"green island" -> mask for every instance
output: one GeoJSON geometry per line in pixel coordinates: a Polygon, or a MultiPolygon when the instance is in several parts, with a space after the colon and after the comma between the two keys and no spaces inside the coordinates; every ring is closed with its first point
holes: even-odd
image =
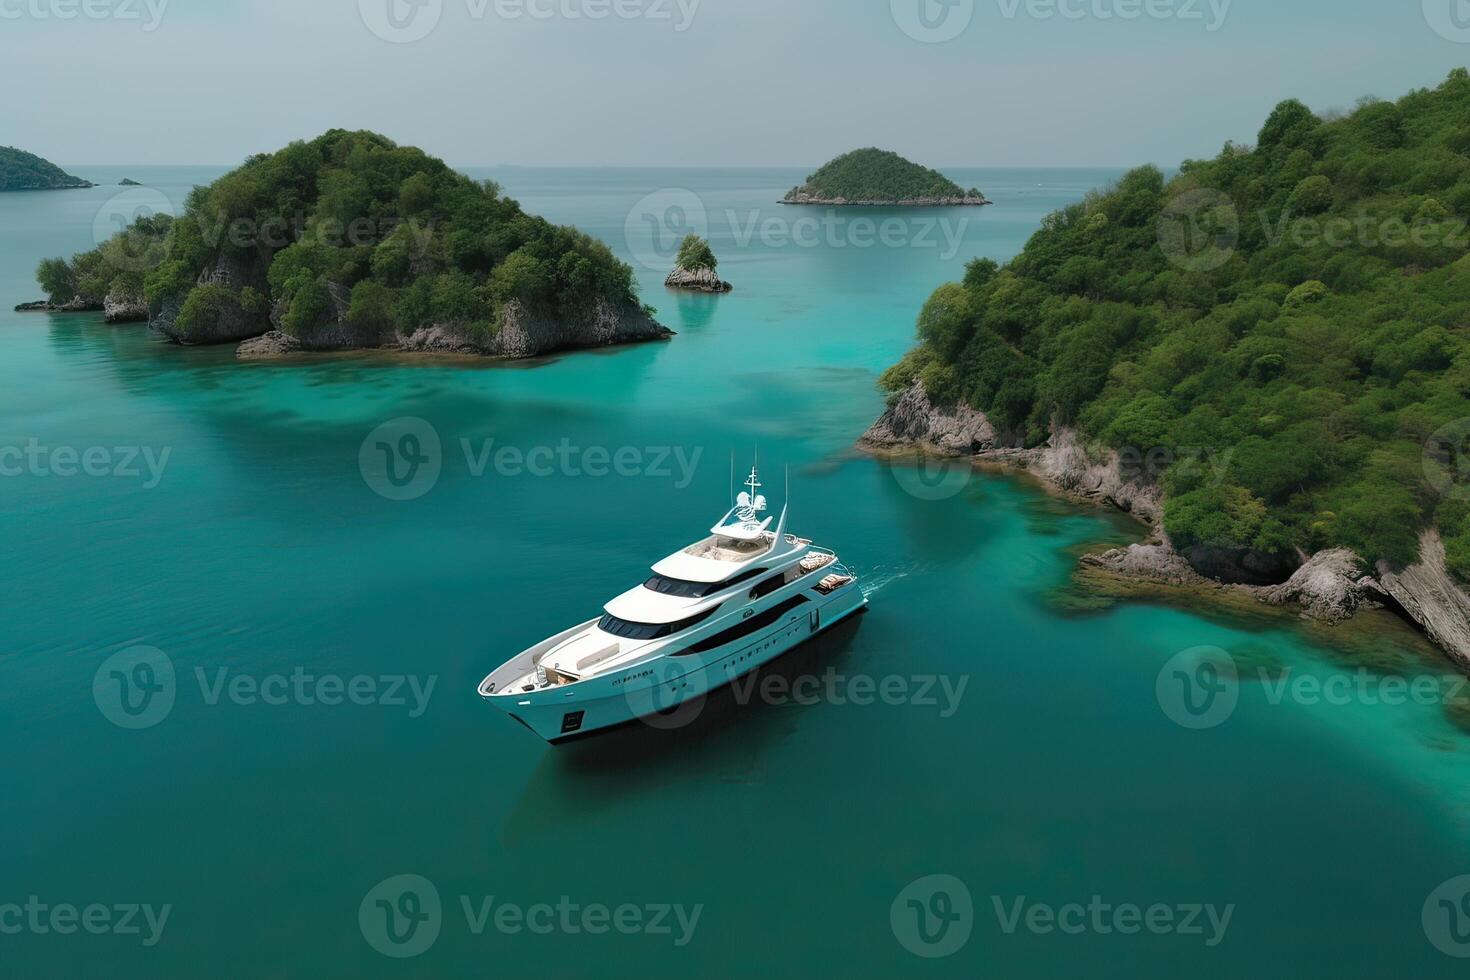
{"type": "Polygon", "coordinates": [[[787,204],[843,206],[974,206],[991,204],[978,189],[965,190],[939,172],[916,164],[891,151],[868,148],[847,153],[832,160],[809,177],[805,184],[790,191],[782,202],[787,204]]]}
{"type": "Polygon", "coordinates": [[[91,182],[69,175],[53,164],[35,155],[13,147],[0,147],[0,191],[83,189],[95,186],[91,182]]]}
{"type": "Polygon", "coordinates": [[[670,288],[715,293],[730,292],[733,286],[717,276],[718,261],[708,241],[691,233],[682,240],[675,262],[675,268],[666,280],[665,285],[670,288]]]}
{"type": "Polygon", "coordinates": [[[191,193],[181,217],[146,217],[90,253],[43,261],[37,278],[55,306],[74,298],[98,305],[108,296],[142,297],[151,327],[183,344],[241,342],[241,357],[269,357],[305,350],[380,348],[522,357],[567,348],[670,337],[637,298],[632,270],[600,242],[578,231],[527,214],[492,183],[476,182],[416,148],[400,146],[375,133],[333,130],[316,139],[250,158],[242,167],[191,193]]]}
{"type": "MultiPolygon", "coordinates": [[[[923,424],[904,416],[920,398],[951,423],[963,416],[980,432],[973,447],[979,454],[1033,460],[1074,439],[1094,461],[1112,459],[1116,482],[1131,491],[1103,493],[1132,506],[1152,494],[1160,503],[1160,561],[1174,548],[1195,570],[1216,581],[1266,585],[1300,572],[1304,563],[1333,549],[1349,615],[1356,575],[1375,573],[1384,591],[1418,617],[1432,637],[1470,659],[1462,638],[1435,634],[1460,628],[1444,622],[1424,624],[1414,605],[1433,605],[1424,595],[1456,590],[1418,569],[1404,570],[1420,561],[1458,585],[1470,582],[1470,493],[1459,454],[1470,436],[1470,72],[1456,69],[1437,90],[1416,90],[1396,103],[1366,98],[1350,113],[1319,117],[1296,99],[1280,103],[1263,126],[1254,148],[1227,144],[1215,160],[1187,161],[1170,181],[1154,166],[1131,171],[1109,190],[1049,216],[1018,256],[1002,268],[990,260],[974,260],[963,281],[939,287],[917,319],[920,345],[883,376],[891,407],[868,443],[931,442],[923,424]],[[1117,479],[1119,461],[1134,468],[1117,479]]],[[[1052,476],[1068,468],[1052,460],[1034,467],[1052,476]]],[[[1083,485],[1103,478],[1071,468],[1083,485]]]]}

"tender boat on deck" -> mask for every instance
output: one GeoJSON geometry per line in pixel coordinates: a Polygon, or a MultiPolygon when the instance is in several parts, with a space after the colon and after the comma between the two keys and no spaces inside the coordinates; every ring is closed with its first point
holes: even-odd
{"type": "Polygon", "coordinates": [[[834,553],[787,532],[788,502],[773,530],[755,468],[733,507],[705,537],[653,566],[651,579],[607,603],[602,615],[542,641],[504,664],[479,685],[480,695],[552,744],[602,732],[641,719],[666,718],[681,706],[748,673],[866,607],[867,601],[856,579],[834,553]]]}

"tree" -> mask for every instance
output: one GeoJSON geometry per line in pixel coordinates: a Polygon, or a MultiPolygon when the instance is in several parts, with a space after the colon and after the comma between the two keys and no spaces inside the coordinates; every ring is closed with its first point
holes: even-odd
{"type": "Polygon", "coordinates": [[[707,240],[691,233],[685,237],[681,243],[676,259],[677,268],[687,271],[698,271],[706,268],[712,272],[717,269],[718,262],[707,240]]]}

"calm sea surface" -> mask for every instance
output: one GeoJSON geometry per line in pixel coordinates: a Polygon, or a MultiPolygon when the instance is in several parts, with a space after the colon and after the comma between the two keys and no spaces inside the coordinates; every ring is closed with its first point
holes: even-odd
{"type": "MultiPolygon", "coordinates": [[[[883,405],[875,378],[910,346],[918,306],[974,256],[1012,257],[1045,214],[1117,176],[1105,171],[955,171],[999,202],[993,208],[841,216],[775,204],[805,171],[482,170],[532,211],[596,234],[637,267],[644,296],[679,335],[670,342],[507,365],[343,356],[289,364],[237,365],[230,349],[181,349],[92,315],[17,315],[39,258],[87,249],[118,213],[183,196],[219,169],[79,167],[97,190],[0,196],[0,445],[28,451],[0,480],[0,717],[6,722],[0,903],[171,907],[162,935],[56,934],[46,913],[0,941],[6,975],[145,977],[819,976],[1148,977],[1462,975],[1420,922],[1431,891],[1470,868],[1470,741],[1439,707],[1357,692],[1357,654],[1328,645],[1286,616],[1231,617],[1157,604],[1086,605],[1067,587],[1078,550],[1138,535],[1122,518],[1064,504],[1011,477],[954,475],[937,482],[849,451],[883,405]],[[805,697],[745,705],[718,698],[692,726],[551,750],[475,697],[477,681],[518,649],[592,614],[724,512],[732,450],[746,467],[756,443],[775,500],[790,469],[793,529],[834,548],[869,583],[871,613],[782,663],[776,681],[816,677],[805,697]],[[1225,934],[1118,932],[1090,924],[1076,935],[1009,925],[1020,905],[1234,906],[1225,934]],[[1202,646],[1300,678],[1353,677],[1349,698],[1292,697],[1261,681],[1174,697],[1176,655],[1202,646]],[[438,482],[415,500],[389,500],[368,433],[397,418],[424,419],[440,440],[438,482]],[[735,292],[721,297],[670,295],[661,286],[678,233],[707,230],[735,292]],[[426,949],[409,960],[381,956],[389,914],[426,949]],[[969,940],[948,959],[915,957],[946,925],[969,940]],[[581,926],[626,904],[642,925],[591,935],[581,926]],[[168,700],[120,704],[114,668],[168,700]],[[933,874],[958,878],[947,905],[910,884],[933,874]],[[360,703],[321,704],[361,676],[360,703]],[[137,646],[155,648],[153,677],[135,671],[137,646]],[[70,451],[100,475],[63,476],[70,451]],[[124,175],[153,187],[114,200],[124,175]],[[380,882],[422,875],[417,892],[380,882]]],[[[1366,659],[1443,671],[1406,629],[1377,631],[1366,659]]],[[[1430,901],[1430,933],[1448,930],[1449,911],[1430,901]]]]}

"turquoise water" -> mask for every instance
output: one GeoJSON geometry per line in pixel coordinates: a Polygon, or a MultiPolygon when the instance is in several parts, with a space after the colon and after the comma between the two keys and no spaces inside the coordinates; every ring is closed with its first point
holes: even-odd
{"type": "MultiPolygon", "coordinates": [[[[160,475],[0,476],[1,715],[9,722],[0,902],[172,906],[159,943],[124,934],[0,933],[0,956],[13,976],[814,976],[1370,976],[1461,972],[1426,937],[1420,910],[1437,885],[1470,869],[1470,743],[1434,705],[1273,703],[1265,684],[1245,684],[1226,722],[1201,732],[1172,723],[1155,691],[1160,671],[1179,652],[1207,645],[1323,678],[1353,663],[1286,618],[1233,619],[1135,603],[1082,616],[1057,605],[1077,548],[1137,533],[1114,515],[1063,505],[1016,479],[979,475],[938,485],[848,450],[882,406],[875,376],[908,348],[918,305],[974,255],[1009,258],[1045,213],[1115,176],[1105,171],[956,171],[1001,203],[944,217],[959,246],[926,248],[912,214],[871,247],[853,218],[799,246],[780,237],[805,216],[773,204],[803,171],[486,171],[532,211],[580,225],[632,260],[660,261],[656,242],[703,218],[735,292],[723,297],[668,296],[656,270],[639,268],[646,298],[679,334],[673,341],[508,366],[347,355],[288,365],[236,365],[229,350],[169,348],[140,327],[107,328],[97,316],[17,316],[8,307],[37,294],[29,274],[40,257],[86,248],[115,188],[0,198],[0,447],[102,449],[115,470],[128,446],[151,451],[160,475]],[[475,697],[475,684],[512,652],[585,617],[720,516],[734,450],[746,464],[757,440],[776,498],[790,466],[795,529],[837,549],[873,590],[871,613],[783,663],[781,677],[902,678],[913,696],[869,705],[834,695],[754,706],[715,700],[691,726],[550,750],[475,697]],[[1235,906],[1226,935],[1210,948],[1199,935],[1006,933],[993,904],[1088,902],[1095,894],[1112,903],[1235,906]],[[459,901],[703,907],[690,941],[656,932],[599,935],[470,929],[459,901]],[[270,704],[208,694],[220,671],[257,680],[276,675],[433,679],[427,704],[270,704]],[[380,882],[407,873],[431,880],[444,905],[437,942],[415,959],[381,957],[359,926],[359,905],[380,882]],[[890,923],[890,907],[912,881],[940,873],[963,880],[975,906],[969,941],[948,959],[917,958],[890,923]],[[364,477],[358,453],[375,427],[403,416],[427,420],[444,446],[438,483],[414,501],[385,500],[364,477]],[[114,725],[92,686],[107,658],[140,645],[159,649],[177,673],[172,711],[140,731],[114,725]],[[470,460],[488,440],[522,451],[567,445],[583,465],[624,449],[640,461],[622,474],[476,472],[470,460]],[[965,686],[957,701],[918,696],[925,677],[965,686]],[[745,238],[752,214],[775,229],[745,238]]],[[[76,171],[108,185],[132,175],[177,201],[216,171],[116,167],[76,171]]],[[[1406,630],[1385,629],[1374,645],[1439,672],[1406,630]]]]}

